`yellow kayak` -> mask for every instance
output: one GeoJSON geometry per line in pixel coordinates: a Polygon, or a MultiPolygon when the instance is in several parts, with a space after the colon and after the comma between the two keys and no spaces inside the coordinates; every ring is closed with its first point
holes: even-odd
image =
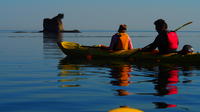
{"type": "Polygon", "coordinates": [[[113,51],[105,49],[100,48],[102,47],[94,46],[83,46],[77,43],[72,42],[62,41],[63,42],[58,42],[58,45],[61,50],[68,56],[82,57],[87,56],[92,56],[94,58],[106,58],[104,57],[110,58],[114,58],[112,57],[119,58],[124,58],[131,55],[132,54],[137,51],[137,49],[131,50],[125,50],[113,51]]]}
{"type": "Polygon", "coordinates": [[[185,62],[192,63],[196,63],[200,62],[200,53],[191,53],[186,55],[182,55],[177,53],[173,53],[162,55],[158,55],[156,51],[150,52],[138,52],[138,49],[128,50],[110,51],[112,50],[102,49],[101,47],[95,46],[84,46],[77,43],[64,41],[58,42],[58,44],[59,47],[63,52],[65,54],[69,57],[77,57],[89,59],[117,59],[115,58],[120,59],[132,61],[147,61],[166,62],[174,62],[174,63],[178,62],[180,63],[185,62]]]}
{"type": "Polygon", "coordinates": [[[125,106],[126,107],[121,107],[114,109],[113,109],[107,112],[145,112],[143,111],[138,109],[132,108],[125,106]]]}

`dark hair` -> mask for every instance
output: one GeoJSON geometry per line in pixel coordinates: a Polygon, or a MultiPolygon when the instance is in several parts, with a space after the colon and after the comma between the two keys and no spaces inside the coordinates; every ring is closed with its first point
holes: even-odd
{"type": "Polygon", "coordinates": [[[119,33],[126,31],[127,29],[127,25],[125,24],[121,24],[119,27],[118,32],[121,32],[119,33]]]}
{"type": "Polygon", "coordinates": [[[59,18],[64,18],[64,14],[60,13],[56,16],[59,18]]]}
{"type": "Polygon", "coordinates": [[[161,19],[159,19],[155,21],[154,24],[155,26],[160,28],[163,29],[167,29],[168,27],[167,22],[166,24],[165,20],[161,19]]]}

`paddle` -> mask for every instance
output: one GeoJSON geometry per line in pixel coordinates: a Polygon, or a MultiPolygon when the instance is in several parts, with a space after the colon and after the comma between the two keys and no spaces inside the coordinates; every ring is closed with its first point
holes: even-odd
{"type": "Polygon", "coordinates": [[[191,21],[187,23],[186,23],[179,27],[174,30],[174,32],[175,32],[184,27],[192,23],[191,21]]]}

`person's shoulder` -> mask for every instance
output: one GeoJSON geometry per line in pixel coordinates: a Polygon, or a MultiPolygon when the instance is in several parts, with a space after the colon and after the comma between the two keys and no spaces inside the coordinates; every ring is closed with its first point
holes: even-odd
{"type": "Polygon", "coordinates": [[[120,33],[116,33],[112,36],[115,37],[119,37],[120,35],[120,33]]]}
{"type": "Polygon", "coordinates": [[[177,35],[177,32],[173,31],[169,31],[168,30],[167,35],[177,35]]]}
{"type": "Polygon", "coordinates": [[[128,33],[119,33],[119,35],[124,36],[128,36],[129,37],[128,33]]]}
{"type": "Polygon", "coordinates": [[[167,33],[176,33],[176,31],[170,30],[168,30],[167,33]]]}

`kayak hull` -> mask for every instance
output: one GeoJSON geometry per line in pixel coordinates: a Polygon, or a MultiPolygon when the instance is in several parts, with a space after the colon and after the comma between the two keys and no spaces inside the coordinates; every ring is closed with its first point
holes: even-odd
{"type": "Polygon", "coordinates": [[[103,49],[99,47],[95,46],[81,46],[80,44],[72,42],[62,41],[63,42],[58,42],[58,45],[61,50],[67,55],[67,57],[73,58],[73,57],[75,58],[80,57],[78,58],[95,59],[112,59],[117,58],[123,60],[127,60],[133,62],[138,62],[142,61],[149,62],[155,62],[180,63],[191,63],[196,64],[200,63],[200,53],[193,53],[185,55],[183,55],[176,53],[172,53],[164,55],[159,55],[158,56],[157,51],[149,52],[138,52],[138,49],[128,50],[111,51],[106,49],[103,49]]]}

